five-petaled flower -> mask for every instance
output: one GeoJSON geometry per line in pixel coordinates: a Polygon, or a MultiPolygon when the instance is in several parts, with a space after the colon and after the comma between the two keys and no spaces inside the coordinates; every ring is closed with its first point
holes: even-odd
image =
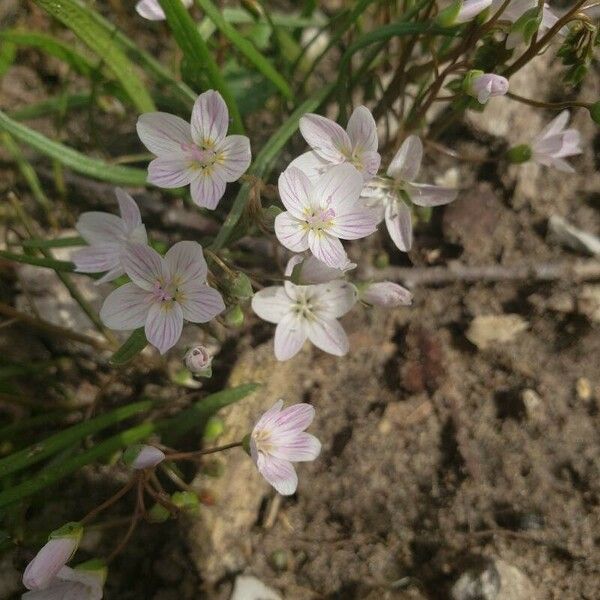
{"type": "MultiPolygon", "coordinates": [[[[158,1],[159,0],[139,0],[136,5],[136,10],[140,16],[149,20],[157,21],[161,20],[165,20],[166,16],[158,1]]],[[[193,3],[193,0],[182,0],[183,5],[187,8],[191,7],[193,3]]]]}
{"type": "Polygon", "coordinates": [[[300,119],[299,126],[303,137],[312,149],[296,158],[289,166],[301,169],[314,182],[331,167],[339,164],[350,163],[360,172],[365,182],[372,178],[378,171],[381,158],[378,152],[378,139],[375,121],[370,111],[364,106],[359,106],[353,112],[348,122],[347,130],[343,129],[339,124],[325,117],[310,113],[305,115],[300,119]]]}
{"type": "Polygon", "coordinates": [[[315,411],[311,405],[304,403],[296,404],[282,410],[284,400],[278,400],[272,408],[265,412],[255,425],[249,439],[250,453],[259,471],[268,482],[282,495],[290,495],[296,492],[298,481],[298,477],[292,463],[316,460],[321,450],[321,444],[316,437],[303,431],[313,422],[315,411]]]}
{"type": "Polygon", "coordinates": [[[130,195],[120,188],[116,188],[115,192],[119,205],[121,217],[108,213],[100,212],[86,212],[80,215],[75,228],[90,246],[75,252],[72,257],[77,272],[88,273],[107,273],[95,283],[102,283],[111,281],[124,274],[121,262],[121,255],[126,244],[131,242],[147,244],[147,236],[145,227],[142,223],[140,212],[136,203],[130,195]]]}
{"type": "Polygon", "coordinates": [[[295,252],[302,252],[310,249],[313,255],[330,267],[343,268],[349,261],[339,238],[349,240],[362,238],[376,231],[376,214],[359,200],[364,181],[357,170],[349,164],[343,164],[331,168],[314,183],[298,168],[290,167],[283,172],[279,179],[279,192],[286,211],[278,215],[275,220],[275,232],[280,242],[286,247],[295,252]]]}
{"type": "Polygon", "coordinates": [[[56,575],[43,589],[38,589],[24,593],[21,600],[101,600],[103,596],[103,588],[106,575],[106,569],[90,569],[78,567],[74,569],[64,566],[56,575]]]}
{"type": "Polygon", "coordinates": [[[201,247],[197,242],[183,241],[172,246],[163,258],[151,247],[138,244],[129,244],[123,256],[123,266],[131,281],[113,291],[106,299],[99,314],[106,327],[117,330],[131,330],[144,327],[147,340],[163,354],[179,341],[184,320],[196,323],[207,323],[226,308],[220,293],[206,284],[207,267],[201,247]]]}
{"type": "Polygon", "coordinates": [[[277,324],[274,339],[275,357],[281,361],[289,360],[300,350],[307,339],[323,351],[339,356],[346,354],[349,348],[348,339],[344,330],[337,320],[351,309],[357,300],[356,290],[353,285],[343,280],[336,280],[317,285],[296,285],[288,281],[282,286],[275,286],[262,289],[253,296],[252,303],[253,310],[261,319],[277,324]]]}
{"type": "Polygon", "coordinates": [[[577,155],[582,153],[580,132],[575,129],[565,129],[569,120],[570,114],[568,110],[564,110],[543,129],[534,139],[531,145],[532,155],[532,159],[539,164],[555,168],[561,171],[572,173],[575,171],[571,165],[563,159],[567,157],[577,155]]]}
{"type": "Polygon", "coordinates": [[[424,207],[432,207],[446,204],[454,200],[457,195],[457,190],[452,188],[415,182],[421,166],[423,151],[422,143],[419,137],[411,134],[403,143],[387,169],[387,175],[392,179],[378,178],[366,186],[362,196],[368,207],[378,207],[380,220],[384,219],[391,239],[400,250],[409,251],[412,245],[412,220],[410,203],[424,207]]]}
{"type": "Polygon", "coordinates": [[[192,200],[200,207],[215,209],[225,191],[226,183],[237,181],[247,169],[251,159],[250,143],[248,137],[241,135],[227,135],[229,116],[227,106],[219,93],[212,89],[198,96],[192,111],[191,124],[177,116],[163,112],[145,113],[140,116],[137,123],[137,132],[144,145],[157,156],[148,166],[148,182],[163,188],[176,188],[190,185],[192,200]]]}

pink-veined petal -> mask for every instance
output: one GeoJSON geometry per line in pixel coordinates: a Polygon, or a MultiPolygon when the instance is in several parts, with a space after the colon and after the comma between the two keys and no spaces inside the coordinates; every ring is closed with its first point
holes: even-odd
{"type": "Polygon", "coordinates": [[[376,123],[371,113],[367,107],[363,106],[357,106],[354,110],[348,122],[347,128],[347,132],[349,136],[354,150],[376,152],[378,148],[378,140],[376,123]]]}
{"type": "Polygon", "coordinates": [[[327,231],[336,237],[343,239],[350,240],[363,238],[375,232],[377,227],[377,215],[375,211],[366,207],[363,202],[357,201],[352,205],[344,208],[338,213],[336,210],[336,215],[327,231]]]}
{"type": "Polygon", "coordinates": [[[226,183],[217,169],[213,168],[199,171],[196,177],[191,184],[191,196],[194,203],[199,206],[207,209],[214,210],[225,193],[226,183]]]}
{"type": "Polygon", "coordinates": [[[182,298],[180,302],[184,319],[194,323],[205,323],[210,321],[225,310],[225,305],[221,294],[216,290],[205,284],[199,283],[195,281],[190,282],[181,286],[180,290],[182,294],[182,298]]]}
{"type": "Polygon", "coordinates": [[[279,493],[283,495],[291,495],[295,493],[298,483],[297,475],[293,466],[290,462],[260,453],[258,456],[257,466],[259,471],[263,476],[275,489],[279,493]]]}
{"type": "Polygon", "coordinates": [[[343,268],[332,268],[311,255],[305,256],[299,255],[295,255],[290,258],[286,266],[285,277],[291,277],[296,266],[300,265],[298,284],[303,285],[308,285],[326,283],[336,279],[341,279],[345,277],[346,272],[356,267],[356,264],[348,262],[343,268]]]}
{"type": "Polygon", "coordinates": [[[67,537],[50,539],[38,552],[34,558],[27,566],[23,575],[23,583],[27,589],[34,590],[39,590],[47,587],[52,580],[70,559],[76,550],[78,543],[78,539],[67,537]]]}
{"type": "Polygon", "coordinates": [[[169,189],[183,187],[190,184],[196,176],[196,172],[190,167],[190,159],[182,155],[174,158],[159,157],[150,162],[148,166],[148,182],[158,187],[169,189]]]}
{"type": "Polygon", "coordinates": [[[406,190],[414,204],[425,207],[433,207],[447,204],[455,200],[458,194],[458,190],[454,188],[425,184],[419,184],[413,183],[406,187],[406,190]]]}
{"type": "Polygon", "coordinates": [[[170,280],[171,274],[166,262],[154,249],[147,245],[131,243],[126,245],[121,258],[123,267],[125,271],[133,282],[140,287],[149,291],[153,290],[158,282],[165,282],[170,280]]]}
{"type": "Polygon", "coordinates": [[[419,137],[415,135],[411,135],[405,139],[400,148],[392,160],[387,170],[387,175],[396,180],[409,181],[413,181],[416,177],[420,169],[423,153],[423,148],[422,143],[419,137]]]}
{"type": "Polygon", "coordinates": [[[308,244],[312,253],[315,257],[329,266],[335,268],[343,268],[348,262],[348,258],[342,244],[339,239],[321,231],[318,233],[311,229],[308,234],[308,244]]]}
{"type": "Polygon", "coordinates": [[[108,271],[120,265],[121,244],[102,244],[102,245],[86,247],[76,251],[72,254],[71,259],[75,264],[76,268],[76,272],[87,273],[98,273],[108,271]]]}
{"type": "Polygon", "coordinates": [[[107,327],[114,330],[122,330],[127,331],[136,329],[144,326],[152,301],[152,296],[146,291],[140,288],[133,283],[126,283],[113,291],[105,300],[100,312],[100,318],[107,327]]]}
{"type": "Polygon", "coordinates": [[[320,178],[314,187],[313,193],[314,199],[322,209],[331,208],[336,212],[343,211],[344,206],[355,203],[360,196],[363,186],[363,179],[359,172],[349,163],[345,163],[331,168],[320,178]]]}
{"type": "Polygon", "coordinates": [[[313,186],[305,173],[298,168],[290,166],[280,175],[278,182],[278,188],[282,203],[286,209],[295,217],[301,220],[305,218],[305,209],[310,208],[311,204],[310,200],[313,190],[313,186]]]}
{"type": "Polygon", "coordinates": [[[126,230],[124,221],[115,215],[108,213],[94,211],[82,213],[77,221],[75,228],[88,244],[92,245],[115,244],[122,243],[126,238],[126,230]]]}
{"type": "Polygon", "coordinates": [[[286,433],[281,434],[277,431],[270,438],[274,446],[270,453],[271,456],[293,462],[306,462],[315,460],[319,455],[321,451],[321,443],[315,436],[304,432],[300,432],[293,435],[286,433]]]}
{"type": "Polygon", "coordinates": [[[95,285],[100,285],[109,282],[113,281],[119,277],[125,274],[125,272],[121,265],[118,266],[112,269],[107,272],[101,277],[94,282],[95,285]]]}
{"type": "Polygon", "coordinates": [[[274,343],[274,351],[276,359],[280,361],[284,361],[293,357],[302,348],[307,336],[303,321],[299,316],[294,313],[289,312],[282,317],[275,330],[274,343]]]}
{"type": "Polygon", "coordinates": [[[559,133],[563,131],[567,125],[570,117],[570,110],[564,110],[558,115],[545,127],[541,131],[536,138],[536,140],[542,140],[550,137],[559,133]]]}
{"type": "Polygon", "coordinates": [[[218,156],[218,166],[222,177],[227,183],[236,181],[245,173],[249,166],[251,161],[251,154],[250,141],[248,137],[241,135],[230,135],[217,145],[215,151],[218,156]]]}
{"type": "Polygon", "coordinates": [[[145,325],[145,334],[148,341],[159,350],[160,354],[163,354],[175,345],[181,336],[183,324],[183,314],[181,306],[176,302],[160,302],[152,304],[148,313],[145,325]]]}
{"type": "Polygon", "coordinates": [[[177,285],[181,286],[192,280],[204,283],[207,275],[207,266],[202,247],[199,243],[191,241],[182,241],[173,245],[167,252],[164,257],[169,267],[171,275],[177,281],[177,285]]]}
{"type": "MultiPolygon", "coordinates": [[[[292,432],[301,432],[308,428],[314,419],[315,414],[315,410],[313,406],[307,403],[299,403],[290,406],[280,411],[274,412],[267,417],[266,412],[261,421],[261,429],[270,429],[274,433],[282,434],[292,432]]],[[[257,429],[259,428],[257,423],[257,429]]]]}
{"type": "Polygon", "coordinates": [[[121,188],[116,188],[115,193],[118,201],[121,217],[123,220],[128,231],[131,231],[142,225],[142,221],[140,211],[138,206],[134,199],[127,192],[121,188]]]}
{"type": "Polygon", "coordinates": [[[309,113],[300,118],[299,127],[304,138],[314,151],[324,159],[334,164],[338,164],[346,160],[346,155],[351,155],[352,144],[350,138],[344,129],[338,124],[331,120],[316,114],[309,113]]]}
{"type": "Polygon", "coordinates": [[[308,249],[309,245],[307,233],[303,223],[288,212],[282,212],[275,218],[274,227],[276,235],[280,243],[287,248],[295,252],[302,252],[308,249]]]}
{"type": "Polygon", "coordinates": [[[344,280],[336,280],[315,286],[313,303],[315,306],[314,312],[320,317],[332,319],[339,318],[348,312],[354,305],[358,298],[355,286],[344,280]]]}
{"type": "Polygon", "coordinates": [[[371,180],[377,173],[379,169],[381,161],[381,157],[379,153],[371,151],[363,152],[360,158],[362,165],[362,170],[363,180],[365,183],[371,180]]]}
{"type": "Polygon", "coordinates": [[[331,163],[323,159],[315,152],[311,150],[300,155],[289,164],[288,168],[298,168],[304,173],[313,184],[324,174],[327,169],[331,167],[331,163]]]}
{"type": "Polygon", "coordinates": [[[270,408],[261,416],[254,426],[253,431],[258,431],[265,428],[268,424],[272,423],[273,419],[279,414],[283,407],[284,401],[280,399],[270,408]]]}
{"type": "Polygon", "coordinates": [[[163,112],[143,113],[138,119],[136,127],[138,135],[143,144],[154,154],[171,158],[183,157],[187,154],[184,148],[192,143],[190,124],[178,116],[163,112]]]}
{"type": "Polygon", "coordinates": [[[292,301],[282,286],[271,286],[263,289],[255,293],[252,298],[251,305],[254,312],[263,320],[273,323],[279,323],[283,318],[287,314],[291,311],[292,301]]]}
{"type": "Polygon", "coordinates": [[[344,330],[338,321],[334,319],[314,319],[307,322],[306,328],[309,340],[316,346],[326,352],[338,356],[343,356],[349,351],[349,344],[347,336],[344,330]]]}
{"type": "Polygon", "coordinates": [[[388,232],[392,240],[398,249],[404,252],[408,252],[412,246],[412,217],[411,212],[404,202],[400,201],[395,201],[387,206],[385,210],[385,220],[388,232]]]}
{"type": "Polygon", "coordinates": [[[568,162],[561,158],[555,157],[551,157],[549,160],[549,166],[551,166],[562,172],[569,173],[575,173],[575,170],[568,162]]]}
{"type": "Polygon", "coordinates": [[[192,137],[195,143],[201,146],[211,147],[225,138],[228,129],[229,121],[229,115],[227,106],[220,93],[214,90],[210,90],[199,95],[194,105],[192,113],[191,122],[192,137]]]}

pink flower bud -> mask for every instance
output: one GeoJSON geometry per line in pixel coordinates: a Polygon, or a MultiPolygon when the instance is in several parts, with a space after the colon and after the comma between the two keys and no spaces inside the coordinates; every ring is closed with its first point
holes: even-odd
{"type": "Polygon", "coordinates": [[[387,308],[392,308],[405,305],[410,305],[412,302],[412,295],[410,291],[398,284],[386,281],[387,282],[372,283],[361,293],[361,300],[372,305],[387,308]]]}
{"type": "Polygon", "coordinates": [[[505,77],[490,73],[486,73],[472,79],[470,94],[477,98],[477,99],[480,104],[485,104],[490,97],[505,95],[508,91],[509,87],[509,82],[505,77]]]}
{"type": "Polygon", "coordinates": [[[76,552],[84,529],[77,523],[69,523],[51,534],[49,540],[38,552],[26,568],[23,575],[23,585],[30,590],[38,590],[46,588],[76,552]]]}
{"type": "Polygon", "coordinates": [[[202,373],[211,367],[212,357],[208,349],[202,345],[197,345],[188,350],[184,358],[186,367],[194,374],[202,373]]]}
{"type": "Polygon", "coordinates": [[[140,470],[152,468],[156,466],[164,460],[165,454],[156,447],[147,445],[136,445],[128,448],[124,453],[123,458],[124,462],[136,470],[140,470]]]}

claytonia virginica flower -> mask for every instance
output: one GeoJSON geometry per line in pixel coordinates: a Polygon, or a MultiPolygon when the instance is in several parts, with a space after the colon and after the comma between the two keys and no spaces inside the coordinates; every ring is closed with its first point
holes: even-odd
{"type": "Polygon", "coordinates": [[[480,104],[485,104],[490,97],[501,96],[507,94],[509,87],[509,82],[505,77],[490,73],[481,73],[480,75],[476,75],[470,79],[468,93],[477,99],[480,104]]]}
{"type": "Polygon", "coordinates": [[[392,160],[387,170],[387,176],[392,179],[377,178],[367,185],[362,194],[367,206],[379,208],[380,220],[385,219],[386,225],[391,238],[395,245],[402,251],[409,251],[412,245],[412,218],[409,203],[424,207],[432,207],[446,204],[454,200],[457,195],[457,190],[447,187],[417,183],[415,181],[421,166],[423,151],[422,143],[419,137],[411,134],[404,142],[392,160]]]}
{"type": "Polygon", "coordinates": [[[129,244],[122,258],[125,271],[132,281],[114,290],[106,299],[100,311],[100,317],[107,327],[116,330],[131,330],[144,327],[147,340],[163,354],[179,341],[184,320],[196,323],[207,323],[226,308],[221,295],[206,284],[207,267],[201,247],[197,242],[183,241],[172,246],[163,258],[152,248],[138,244],[129,244]]]}
{"type": "Polygon", "coordinates": [[[569,120],[570,114],[568,110],[564,110],[543,129],[534,139],[531,145],[532,159],[539,164],[555,168],[561,171],[571,173],[575,172],[572,166],[563,159],[567,157],[577,155],[582,153],[580,132],[575,129],[565,129],[569,120]]]}
{"type": "Polygon", "coordinates": [[[356,169],[349,164],[343,164],[331,168],[313,184],[303,171],[295,167],[289,167],[280,176],[278,185],[281,198],[286,210],[275,218],[275,232],[281,244],[295,252],[302,252],[310,249],[313,255],[330,267],[342,268],[349,262],[339,238],[349,240],[362,238],[374,232],[376,228],[376,215],[359,200],[363,184],[362,178],[356,169]]]}
{"type": "Polygon", "coordinates": [[[209,369],[210,371],[213,358],[209,350],[203,345],[196,345],[188,350],[185,355],[184,360],[186,366],[192,373],[197,374],[206,373],[209,369]]]}
{"type": "Polygon", "coordinates": [[[282,361],[290,359],[300,350],[307,338],[320,349],[336,356],[342,356],[348,352],[349,346],[346,334],[337,319],[347,313],[356,302],[356,291],[353,285],[343,280],[336,280],[317,285],[296,285],[288,281],[282,286],[267,287],[256,293],[252,299],[252,309],[263,320],[277,324],[274,339],[274,349],[277,360],[282,361]]]}
{"type": "Polygon", "coordinates": [[[301,155],[290,163],[290,167],[298,167],[314,182],[331,166],[348,163],[354,166],[361,174],[365,182],[372,178],[378,171],[381,158],[377,151],[378,147],[378,139],[375,121],[370,111],[364,106],[359,106],[353,112],[348,122],[347,130],[343,129],[339,124],[325,117],[310,113],[305,115],[300,119],[299,128],[306,142],[311,146],[312,150],[301,155]]]}
{"type": "Polygon", "coordinates": [[[157,156],[148,166],[148,182],[163,188],[176,188],[190,185],[192,199],[198,206],[210,209],[216,208],[225,191],[226,183],[237,181],[247,169],[251,160],[250,141],[245,135],[227,135],[229,116],[227,106],[218,91],[210,90],[200,95],[194,104],[190,124],[177,116],[162,112],[146,113],[140,116],[137,123],[137,132],[144,145],[157,156]]]}
{"type": "Polygon", "coordinates": [[[106,272],[106,274],[95,283],[102,283],[111,281],[124,274],[121,262],[121,256],[124,246],[130,242],[147,244],[147,235],[145,227],[142,223],[140,212],[136,203],[130,195],[120,188],[116,188],[115,192],[119,205],[121,217],[108,213],[100,212],[86,212],[80,215],[75,228],[90,246],[77,251],[72,255],[72,259],[76,266],[76,271],[84,273],[97,273],[106,272]]]}
{"type": "Polygon", "coordinates": [[[398,284],[387,281],[382,282],[377,282],[369,284],[361,290],[359,289],[359,299],[364,302],[371,305],[386,308],[393,308],[401,306],[406,306],[412,304],[412,295],[410,291],[398,284]]]}
{"type": "Polygon", "coordinates": [[[154,467],[161,463],[165,458],[165,454],[159,449],[154,446],[139,444],[127,448],[123,454],[123,461],[133,469],[138,470],[149,469],[154,467]]]}
{"type": "Polygon", "coordinates": [[[304,403],[296,404],[282,410],[284,400],[278,400],[274,406],[263,414],[256,424],[250,436],[249,443],[251,456],[259,471],[268,482],[282,495],[290,495],[296,492],[298,481],[297,475],[292,463],[316,460],[321,450],[321,444],[316,437],[303,431],[313,422],[315,411],[311,405],[304,403]]]}
{"type": "Polygon", "coordinates": [[[74,569],[64,566],[44,589],[30,591],[22,595],[22,600],[101,600],[103,596],[103,588],[106,575],[106,569],[88,569],[84,567],[79,567],[74,569]]]}
{"type": "MultiPolygon", "coordinates": [[[[157,21],[166,19],[165,14],[157,0],[139,0],[136,5],[136,10],[140,16],[149,20],[157,21]]],[[[183,5],[187,8],[193,5],[193,0],[182,0],[183,5]]]]}

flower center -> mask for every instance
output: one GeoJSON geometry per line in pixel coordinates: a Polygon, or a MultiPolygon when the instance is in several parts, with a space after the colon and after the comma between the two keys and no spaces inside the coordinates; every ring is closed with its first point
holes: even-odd
{"type": "Polygon", "coordinates": [[[252,438],[256,445],[256,449],[260,452],[264,454],[269,454],[273,448],[273,445],[271,441],[271,433],[267,430],[261,430],[252,432],[252,438]]]}
{"type": "Polygon", "coordinates": [[[193,162],[192,166],[196,168],[203,169],[211,167],[217,161],[217,154],[212,149],[199,147],[195,144],[182,144],[182,149],[190,154],[193,162]]]}
{"type": "Polygon", "coordinates": [[[335,212],[331,207],[326,209],[306,210],[305,217],[307,228],[315,232],[321,232],[330,228],[335,217],[335,212]]]}

